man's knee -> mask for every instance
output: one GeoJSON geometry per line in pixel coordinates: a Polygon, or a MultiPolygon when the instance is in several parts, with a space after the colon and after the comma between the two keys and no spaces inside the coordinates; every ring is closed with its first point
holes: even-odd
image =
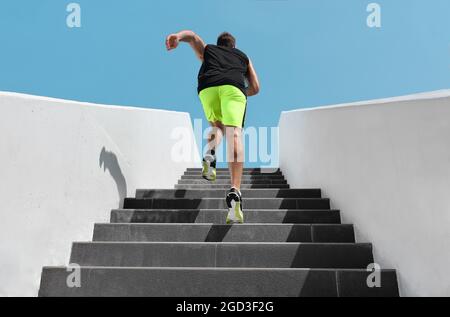
{"type": "Polygon", "coordinates": [[[210,124],[212,127],[216,127],[222,129],[224,128],[224,125],[219,121],[215,122],[210,122],[210,124]]]}
{"type": "Polygon", "coordinates": [[[235,157],[235,158],[240,156],[242,154],[243,150],[243,145],[241,141],[242,135],[241,129],[239,128],[232,127],[228,127],[226,128],[227,132],[227,141],[229,145],[228,146],[229,153],[235,157]]]}
{"type": "Polygon", "coordinates": [[[228,137],[234,138],[236,139],[240,138],[242,134],[241,129],[242,128],[232,127],[227,127],[229,126],[225,127],[227,133],[226,133],[228,137]]]}

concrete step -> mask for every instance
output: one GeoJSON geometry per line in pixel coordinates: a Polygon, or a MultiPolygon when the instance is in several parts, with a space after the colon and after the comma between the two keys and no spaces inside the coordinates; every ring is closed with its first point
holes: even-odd
{"type": "Polygon", "coordinates": [[[80,272],[81,282],[81,288],[69,288],[66,281],[71,272],[64,267],[53,268],[47,267],[43,269],[39,297],[213,297],[335,297],[340,296],[399,297],[396,272],[389,270],[381,271],[381,277],[382,281],[381,288],[369,288],[366,282],[369,273],[364,270],[334,270],[286,269],[256,269],[234,268],[123,268],[83,267],[80,272]]]}
{"type": "MultiPolygon", "coordinates": [[[[208,185],[212,183],[213,184],[225,184],[230,185],[230,179],[217,179],[216,181],[212,182],[200,178],[198,179],[182,179],[178,181],[179,186],[180,185],[199,184],[203,184],[208,185]]],[[[287,181],[286,180],[278,179],[272,180],[274,179],[256,180],[243,179],[241,183],[242,184],[246,185],[246,184],[250,185],[255,184],[265,184],[269,185],[274,184],[286,185],[287,181]]]]}
{"type": "MultiPolygon", "coordinates": [[[[280,173],[281,171],[280,169],[260,168],[243,168],[244,173],[245,172],[254,173],[264,173],[268,174],[273,173],[280,173]]],[[[201,173],[202,169],[203,168],[187,168],[186,172],[197,172],[201,173]]],[[[216,168],[217,172],[229,172],[229,169],[227,168],[216,168]]]]}
{"type": "MultiPolygon", "coordinates": [[[[202,223],[225,224],[227,214],[227,210],[154,210],[120,210],[111,210],[111,223],[202,223]]],[[[336,210],[250,210],[245,210],[245,223],[266,223],[279,224],[283,223],[298,224],[341,224],[340,211],[336,210]]]]}
{"type": "Polygon", "coordinates": [[[323,243],[355,243],[355,239],[354,230],[352,225],[309,225],[273,224],[251,224],[228,226],[230,225],[198,224],[96,224],[94,231],[93,241],[98,242],[209,242],[300,242],[323,243]]]}
{"type": "MultiPolygon", "coordinates": [[[[283,177],[284,177],[282,173],[281,172],[271,173],[267,173],[253,172],[243,171],[243,176],[256,176],[254,177],[263,176],[283,177]]],[[[182,175],[185,176],[201,176],[202,172],[200,171],[187,171],[182,175]]],[[[216,171],[216,174],[220,176],[225,176],[230,177],[230,173],[227,171],[216,171]]]]}
{"type": "Polygon", "coordinates": [[[70,262],[83,266],[128,267],[234,267],[257,268],[324,268],[347,269],[366,269],[368,265],[374,262],[371,244],[303,243],[227,243],[159,242],[141,242],[137,243],[131,242],[77,242],[73,244],[70,262]]]}
{"type": "MultiPolygon", "coordinates": [[[[247,181],[252,180],[285,180],[284,176],[280,175],[243,175],[241,179],[247,181]]],[[[183,180],[203,180],[202,176],[199,174],[195,174],[197,175],[185,175],[181,176],[182,181],[183,180]]],[[[219,175],[221,174],[217,175],[217,179],[231,180],[229,179],[231,179],[230,175],[219,175]]]]}
{"type": "MultiPolygon", "coordinates": [[[[182,189],[186,190],[193,189],[224,189],[228,190],[230,189],[230,185],[224,184],[217,184],[211,183],[210,184],[206,184],[184,185],[180,185],[176,184],[174,189],[182,189]]],[[[285,184],[284,185],[278,184],[245,184],[241,185],[241,190],[248,189],[289,189],[290,187],[289,185],[285,184]]]]}
{"type": "MultiPolygon", "coordinates": [[[[176,198],[194,199],[211,198],[224,198],[229,189],[221,189],[194,190],[154,189],[156,190],[148,189],[140,189],[136,191],[136,198],[140,199],[145,198],[150,198],[154,199],[161,198],[165,199],[176,198]]],[[[250,189],[248,190],[241,190],[243,197],[248,198],[321,198],[321,189],[250,189]]]]}
{"type": "MultiPolygon", "coordinates": [[[[177,198],[173,199],[146,199],[127,198],[124,202],[124,209],[227,209],[225,198],[214,198],[192,199],[177,198]]],[[[244,209],[326,209],[330,209],[330,200],[326,198],[245,198],[243,203],[244,209]]]]}

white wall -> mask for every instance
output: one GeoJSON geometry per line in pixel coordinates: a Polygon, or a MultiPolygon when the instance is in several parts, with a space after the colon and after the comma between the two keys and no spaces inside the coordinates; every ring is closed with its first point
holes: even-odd
{"type": "Polygon", "coordinates": [[[324,189],[324,194],[332,199],[333,206],[342,210],[344,223],[355,223],[359,242],[374,242],[376,260],[384,268],[394,268],[398,270],[401,291],[403,296],[450,296],[450,91],[440,91],[433,93],[362,103],[287,112],[282,113],[280,124],[280,166],[293,187],[320,187],[324,189]]]}
{"type": "Polygon", "coordinates": [[[172,188],[187,167],[200,166],[189,114],[137,108],[104,106],[8,93],[0,93],[0,279],[0,296],[36,296],[42,267],[46,265],[63,265],[68,263],[72,241],[87,241],[92,239],[94,222],[108,222],[110,210],[119,207],[125,196],[132,197],[137,188],[172,188]],[[193,159],[187,162],[175,163],[171,156],[172,145],[176,144],[194,148],[193,159]],[[183,142],[172,137],[175,128],[182,128],[185,133],[183,142]]]}

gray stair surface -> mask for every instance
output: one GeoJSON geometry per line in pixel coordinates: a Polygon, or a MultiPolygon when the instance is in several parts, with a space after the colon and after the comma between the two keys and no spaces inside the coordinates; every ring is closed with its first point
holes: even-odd
{"type": "Polygon", "coordinates": [[[116,241],[127,242],[230,242],[324,242],[355,243],[353,225],[335,225],[285,224],[246,224],[238,226],[206,224],[202,223],[198,224],[180,224],[174,223],[152,224],[95,224],[93,241],[100,242],[112,242],[116,241]]]}
{"type": "MultiPolygon", "coordinates": [[[[254,172],[248,171],[244,171],[243,173],[243,177],[247,177],[254,176],[258,177],[262,176],[269,177],[284,177],[282,173],[281,172],[269,173],[254,172]]],[[[181,176],[192,176],[199,177],[201,176],[201,172],[195,171],[187,171],[181,176]]],[[[230,177],[230,173],[226,171],[219,171],[215,174],[218,176],[223,176],[230,177]]]]}
{"type": "Polygon", "coordinates": [[[70,288],[66,282],[72,270],[66,267],[45,267],[42,272],[39,296],[46,297],[104,297],[360,297],[399,297],[396,271],[392,270],[381,270],[382,287],[372,288],[367,285],[367,280],[371,273],[366,268],[374,262],[372,245],[368,243],[356,243],[353,225],[341,223],[341,212],[331,208],[331,203],[318,188],[292,189],[279,169],[244,168],[242,189],[245,225],[225,225],[227,210],[224,197],[230,186],[230,175],[228,169],[217,169],[217,181],[211,182],[202,179],[200,168],[188,168],[173,189],[137,189],[135,197],[125,199],[123,209],[111,210],[110,223],[95,223],[92,242],[77,242],[72,245],[70,263],[81,266],[81,287],[70,288]]]}
{"type": "MultiPolygon", "coordinates": [[[[225,224],[227,212],[226,210],[129,210],[113,210],[111,213],[111,223],[202,223],[225,224]]],[[[282,223],[305,224],[339,224],[341,220],[339,211],[335,210],[251,210],[245,209],[245,223],[282,223]]]]}
{"type": "MultiPolygon", "coordinates": [[[[257,180],[268,181],[275,180],[283,181],[285,180],[284,176],[280,175],[243,175],[242,180],[246,181],[257,180]]],[[[197,174],[198,175],[194,175],[192,174],[190,175],[185,175],[181,176],[181,180],[203,180],[202,176],[197,174]]],[[[229,181],[231,179],[230,175],[220,174],[215,178],[220,179],[224,179],[229,181]]]]}
{"type": "MultiPolygon", "coordinates": [[[[262,173],[268,173],[266,174],[275,173],[281,173],[281,170],[279,169],[263,168],[243,168],[244,173],[245,172],[262,173]]],[[[186,172],[194,172],[201,173],[202,169],[200,168],[187,168],[186,172]]],[[[229,173],[229,169],[227,168],[216,168],[217,172],[222,172],[229,173]]]]}
{"type": "Polygon", "coordinates": [[[39,295],[43,297],[95,297],[99,296],[106,297],[339,297],[356,297],[360,296],[375,297],[398,297],[398,290],[397,279],[395,271],[387,270],[381,272],[382,288],[368,288],[366,284],[367,274],[364,270],[283,269],[245,268],[119,268],[97,267],[83,267],[81,271],[81,288],[70,288],[66,287],[67,268],[63,267],[43,268],[42,279],[47,283],[42,283],[39,295]]]}
{"type": "MultiPolygon", "coordinates": [[[[206,189],[204,188],[213,189],[222,189],[229,190],[231,185],[227,184],[218,184],[214,183],[212,184],[208,184],[204,183],[206,184],[181,184],[183,185],[177,184],[175,185],[175,189],[187,190],[188,189],[206,189]]],[[[287,184],[242,184],[240,188],[244,190],[249,189],[288,189],[291,187],[287,184]]]]}
{"type": "Polygon", "coordinates": [[[82,266],[137,267],[230,267],[299,268],[353,268],[362,269],[373,263],[372,248],[370,244],[306,243],[217,243],[203,242],[199,243],[189,242],[132,242],[88,242],[84,243],[74,243],[72,248],[71,263],[76,263],[82,266]]]}
{"type": "MultiPolygon", "coordinates": [[[[241,184],[246,185],[287,185],[287,181],[282,179],[265,179],[267,180],[261,179],[256,180],[252,179],[242,179],[242,180],[241,184]]],[[[199,185],[197,184],[209,185],[210,183],[209,181],[202,179],[182,179],[178,181],[178,185],[199,185]]],[[[230,185],[230,179],[217,179],[214,184],[223,185],[230,185]]]]}
{"type": "MultiPolygon", "coordinates": [[[[194,199],[211,198],[224,198],[228,189],[203,189],[181,190],[144,190],[136,190],[136,198],[140,199],[147,198],[161,198],[165,199],[178,198],[194,199]]],[[[254,189],[250,190],[244,189],[240,191],[244,197],[249,198],[321,198],[321,189],[254,189]]]]}
{"type": "MultiPolygon", "coordinates": [[[[180,209],[184,208],[189,209],[227,209],[225,198],[214,198],[192,199],[178,198],[166,199],[160,198],[156,199],[146,198],[142,199],[130,198],[126,198],[124,204],[124,209],[180,209]]],[[[247,209],[330,209],[330,200],[326,198],[246,198],[243,206],[247,209]]]]}

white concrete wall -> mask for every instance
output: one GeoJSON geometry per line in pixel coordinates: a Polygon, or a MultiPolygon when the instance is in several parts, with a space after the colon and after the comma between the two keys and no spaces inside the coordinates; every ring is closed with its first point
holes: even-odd
{"type": "Polygon", "coordinates": [[[94,222],[108,222],[111,209],[118,208],[125,196],[134,196],[136,188],[172,188],[187,167],[200,166],[189,114],[138,108],[104,106],[0,92],[0,296],[36,296],[42,267],[46,265],[61,265],[68,264],[72,241],[88,241],[92,239],[94,222]],[[194,148],[193,160],[177,163],[172,160],[171,152],[175,142],[179,147],[194,148]],[[181,135],[179,131],[172,135],[177,127],[186,132],[183,140],[173,138],[181,135]]]}
{"type": "Polygon", "coordinates": [[[450,296],[450,91],[440,91],[433,93],[347,105],[286,112],[282,114],[280,124],[280,165],[292,187],[320,187],[324,189],[324,194],[332,199],[333,207],[342,210],[344,223],[355,223],[358,241],[374,243],[376,261],[384,268],[394,268],[398,270],[401,291],[403,296],[450,296]]]}

